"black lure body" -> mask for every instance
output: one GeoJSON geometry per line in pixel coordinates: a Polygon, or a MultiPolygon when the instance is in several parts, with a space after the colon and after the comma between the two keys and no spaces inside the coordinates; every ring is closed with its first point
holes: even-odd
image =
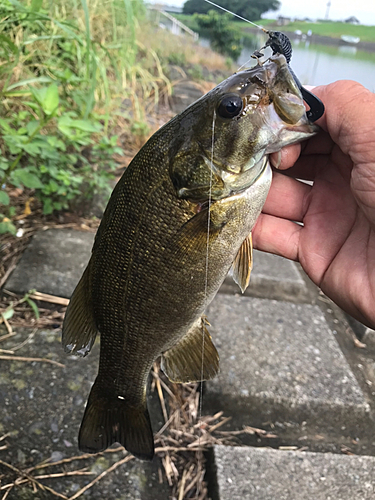
{"type": "Polygon", "coordinates": [[[273,55],[278,54],[284,55],[289,66],[289,69],[295,81],[301,92],[303,98],[310,108],[306,114],[308,118],[311,122],[314,122],[322,116],[324,112],[324,105],[320,99],[312,93],[303,87],[297,76],[295,74],[290,66],[290,62],[292,55],[292,46],[289,38],[283,32],[264,30],[269,36],[265,46],[261,50],[269,46],[273,50],[273,55]]]}

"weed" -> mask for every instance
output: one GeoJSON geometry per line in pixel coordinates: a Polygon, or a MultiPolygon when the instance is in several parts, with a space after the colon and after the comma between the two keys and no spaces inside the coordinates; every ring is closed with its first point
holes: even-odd
{"type": "Polygon", "coordinates": [[[0,323],[5,322],[13,317],[15,311],[15,307],[20,305],[26,302],[31,308],[37,320],[39,319],[40,315],[38,307],[34,301],[29,297],[35,293],[35,290],[29,290],[20,300],[12,301],[8,307],[0,313],[0,323]]]}
{"type": "Polygon", "coordinates": [[[48,214],[55,210],[68,209],[70,201],[79,196],[91,196],[95,191],[109,190],[108,180],[115,167],[112,155],[121,151],[117,146],[117,138],[111,132],[115,125],[114,110],[119,108],[122,100],[127,99],[131,104],[129,128],[139,135],[147,133],[145,121],[145,105],[152,100],[157,103],[160,87],[170,84],[164,74],[157,54],[141,45],[137,39],[137,32],[144,13],[143,1],[139,0],[111,0],[109,9],[101,3],[74,0],[49,2],[30,0],[21,3],[17,0],[2,0],[0,7],[0,137],[0,231],[16,232],[10,218],[10,201],[6,190],[8,186],[35,190],[35,196],[42,201],[44,214],[48,214]]]}

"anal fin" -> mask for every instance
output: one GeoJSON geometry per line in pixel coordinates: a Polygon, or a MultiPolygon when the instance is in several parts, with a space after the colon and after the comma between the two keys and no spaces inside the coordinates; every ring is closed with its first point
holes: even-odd
{"type": "Polygon", "coordinates": [[[243,294],[249,284],[251,272],[253,265],[253,252],[252,237],[251,233],[243,242],[232,265],[232,275],[234,280],[239,286],[243,294]]]}
{"type": "Polygon", "coordinates": [[[188,332],[177,344],[167,351],[163,353],[161,367],[170,380],[174,382],[194,382],[206,380],[214,378],[218,372],[219,368],[219,356],[206,327],[207,321],[203,318],[199,318],[188,332]]]}
{"type": "Polygon", "coordinates": [[[91,268],[91,261],[90,261],[74,291],[70,300],[64,319],[62,331],[62,342],[65,352],[72,354],[76,354],[83,357],[89,353],[95,340],[97,334],[97,330],[93,314],[91,300],[90,272],[91,268]]]}

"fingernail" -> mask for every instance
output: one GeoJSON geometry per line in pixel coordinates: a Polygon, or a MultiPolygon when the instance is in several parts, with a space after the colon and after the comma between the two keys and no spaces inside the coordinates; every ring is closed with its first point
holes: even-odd
{"type": "Polygon", "coordinates": [[[281,158],[282,156],[281,151],[276,152],[278,153],[272,153],[274,154],[270,155],[270,162],[273,167],[277,169],[279,169],[281,162],[281,158]]]}

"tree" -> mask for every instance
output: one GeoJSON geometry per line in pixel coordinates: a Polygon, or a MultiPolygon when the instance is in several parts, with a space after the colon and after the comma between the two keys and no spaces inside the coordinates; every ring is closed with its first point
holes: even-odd
{"type": "MultiPolygon", "coordinates": [[[[259,20],[262,14],[270,10],[277,10],[281,3],[277,0],[215,0],[217,4],[251,21],[259,20]]],[[[215,9],[215,10],[223,13],[223,11],[202,0],[187,0],[183,7],[183,14],[192,14],[196,13],[201,14],[207,14],[209,10],[215,9]]]]}
{"type": "Polygon", "coordinates": [[[240,43],[241,41],[241,37],[237,30],[232,27],[231,22],[231,16],[228,14],[221,15],[217,11],[211,10],[206,14],[195,14],[194,17],[201,31],[209,37],[210,41],[210,45],[212,49],[235,60],[238,58],[241,53],[242,48],[240,43]]]}
{"type": "Polygon", "coordinates": [[[208,3],[203,0],[188,0],[184,3],[183,8],[183,13],[188,15],[195,14],[207,14],[209,10],[214,9],[219,10],[214,7],[208,3]]]}

